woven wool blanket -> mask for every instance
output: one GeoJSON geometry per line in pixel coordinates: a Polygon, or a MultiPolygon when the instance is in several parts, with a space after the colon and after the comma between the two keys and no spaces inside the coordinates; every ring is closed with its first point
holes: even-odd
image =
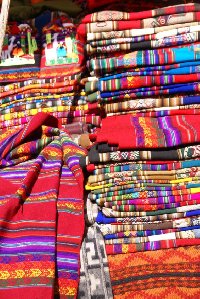
{"type": "Polygon", "coordinates": [[[152,163],[147,161],[133,162],[118,163],[98,165],[90,165],[90,167],[87,167],[87,171],[94,174],[99,174],[115,172],[123,171],[127,171],[132,170],[130,171],[147,170],[176,170],[184,168],[190,168],[200,166],[200,160],[198,159],[194,159],[180,162],[176,161],[167,161],[169,162],[163,161],[159,161],[152,163]]]}
{"type": "Polygon", "coordinates": [[[196,191],[194,187],[194,189],[172,190],[160,190],[155,190],[147,189],[147,187],[145,191],[139,191],[141,190],[136,191],[135,192],[133,188],[128,188],[130,189],[121,190],[119,193],[115,192],[115,195],[113,195],[113,192],[110,192],[110,196],[108,195],[97,194],[96,197],[94,194],[88,195],[89,198],[94,201],[99,205],[102,206],[106,203],[109,203],[121,201],[125,202],[125,201],[129,202],[130,201],[140,202],[146,204],[150,204],[148,203],[154,204],[158,201],[163,202],[161,203],[168,202],[174,202],[170,198],[170,196],[177,196],[177,200],[178,202],[182,201],[186,201],[180,197],[183,196],[184,199],[184,197],[188,197],[192,194],[198,194],[198,187],[196,191]],[[127,192],[122,192],[125,191],[127,192]]]}
{"type": "MultiPolygon", "coordinates": [[[[132,149],[163,148],[173,147],[182,145],[199,143],[200,139],[199,132],[200,132],[199,117],[198,115],[186,115],[168,116],[155,118],[145,117],[136,117],[127,115],[108,117],[102,120],[102,125],[100,129],[98,129],[96,136],[97,148],[99,152],[109,152],[109,146],[105,145],[105,149],[101,148],[103,143],[106,143],[111,146],[115,145],[114,150],[132,149]]],[[[91,137],[94,138],[94,133],[91,137]]]]}
{"type": "Polygon", "coordinates": [[[125,180],[132,177],[136,176],[139,178],[142,176],[146,176],[144,177],[151,179],[149,178],[160,176],[160,179],[168,177],[169,179],[173,177],[176,179],[193,176],[199,176],[200,167],[193,167],[189,168],[178,169],[168,170],[124,170],[116,171],[112,170],[111,173],[89,175],[88,182],[92,184],[95,183],[105,181],[111,179],[115,179],[119,178],[120,179],[124,178],[125,180]]]}
{"type": "Polygon", "coordinates": [[[78,296],[79,299],[98,298],[111,299],[113,298],[111,285],[108,265],[107,260],[107,256],[105,250],[105,246],[102,234],[97,224],[95,224],[87,228],[85,237],[81,247],[81,265],[80,280],[78,296]]]}
{"type": "Polygon", "coordinates": [[[29,123],[22,129],[13,129],[4,131],[0,137],[0,198],[1,202],[0,211],[0,232],[1,238],[0,261],[0,288],[1,298],[28,298],[32,299],[39,298],[76,298],[79,278],[79,263],[80,247],[84,229],[83,196],[83,177],[79,162],[79,156],[86,155],[84,151],[73,142],[66,131],[61,130],[57,119],[45,113],[39,113],[31,119],[29,123]]]}
{"type": "Polygon", "coordinates": [[[129,184],[129,188],[125,189],[117,190],[113,192],[114,191],[110,191],[103,193],[96,193],[98,194],[93,193],[88,195],[89,198],[93,201],[94,201],[100,205],[102,205],[107,202],[126,200],[136,199],[140,199],[143,203],[146,200],[147,203],[156,199],[154,198],[161,197],[165,197],[173,195],[186,195],[199,193],[199,189],[198,188],[178,189],[174,189],[170,190],[169,187],[165,189],[164,187],[162,188],[156,187],[158,188],[154,189],[151,187],[146,187],[146,189],[142,188],[143,187],[133,189],[129,184]]]}
{"type": "MultiPolygon", "coordinates": [[[[109,239],[110,240],[113,240],[112,241],[119,238],[124,238],[143,237],[147,237],[151,236],[156,235],[158,236],[162,234],[186,231],[195,229],[199,229],[200,227],[198,224],[197,226],[191,227],[180,228],[162,229],[148,230],[140,231],[128,230],[128,231],[121,229],[121,231],[119,227],[117,227],[116,232],[114,229],[113,233],[111,228],[110,230],[108,229],[102,230],[102,233],[107,243],[109,239]]],[[[114,224],[109,227],[113,228],[114,224]]]]}
{"type": "Polygon", "coordinates": [[[135,216],[134,217],[135,213],[129,212],[132,216],[128,215],[125,213],[114,212],[107,208],[103,208],[103,212],[101,211],[92,211],[93,219],[101,226],[101,230],[104,235],[109,233],[113,233],[130,230],[137,231],[141,231],[164,230],[168,229],[179,228],[182,230],[186,230],[191,229],[198,228],[200,224],[200,213],[198,209],[197,213],[190,212],[174,213],[166,215],[165,214],[157,216],[135,216]]]}
{"type": "MultiPolygon", "coordinates": [[[[200,26],[198,25],[190,25],[194,23],[188,23],[190,24],[187,28],[187,26],[171,29],[162,31],[162,32],[155,33],[156,30],[152,29],[146,30],[132,30],[126,31],[126,35],[124,34],[119,33],[119,37],[114,38],[114,37],[110,38],[107,39],[102,36],[102,38],[98,40],[90,40],[90,34],[87,35],[88,38],[87,43],[89,45],[93,48],[111,45],[123,44],[124,43],[138,42],[154,40],[160,40],[164,39],[163,41],[167,38],[173,38],[178,35],[186,34],[186,36],[190,35],[187,33],[191,33],[198,32],[200,28],[200,26]],[[129,31],[130,35],[127,35],[129,31]],[[138,36],[137,34],[138,31],[138,36]]],[[[194,34],[191,34],[191,39],[193,35],[194,34]]],[[[117,36],[117,31],[116,34],[117,36]]]]}
{"type": "Polygon", "coordinates": [[[177,84],[183,84],[183,82],[187,83],[194,82],[198,82],[200,78],[200,76],[198,73],[194,74],[191,74],[187,73],[187,77],[186,78],[185,74],[180,75],[178,74],[172,75],[150,76],[151,75],[145,76],[135,76],[137,75],[125,77],[118,79],[113,79],[96,82],[87,82],[85,87],[86,91],[86,92],[90,93],[98,90],[101,92],[111,91],[115,91],[131,89],[138,89],[142,87],[159,86],[177,84]]]}
{"type": "Polygon", "coordinates": [[[196,22],[200,20],[199,8],[197,6],[197,11],[193,11],[187,12],[186,10],[181,13],[175,13],[162,15],[158,17],[146,17],[142,19],[120,19],[120,12],[115,12],[114,14],[118,20],[113,20],[111,13],[108,20],[102,20],[102,22],[97,21],[97,22],[88,23],[84,24],[84,23],[80,24],[77,31],[79,34],[84,36],[88,33],[106,31],[104,32],[110,31],[121,30],[134,29],[150,28],[157,27],[161,25],[171,25],[179,23],[196,22]]]}
{"type": "Polygon", "coordinates": [[[136,51],[116,57],[104,59],[94,59],[90,60],[90,68],[92,72],[96,75],[100,75],[106,73],[110,73],[117,70],[127,68],[132,68],[137,67],[158,65],[178,63],[190,61],[194,61],[199,59],[199,43],[188,46],[184,46],[179,48],[175,47],[159,49],[149,50],[144,50],[136,51]]]}
{"type": "MultiPolygon", "coordinates": [[[[177,64],[166,65],[156,66],[142,67],[138,69],[133,69],[126,72],[124,68],[123,72],[115,73],[108,75],[104,76],[106,77],[99,78],[99,81],[106,81],[112,79],[117,79],[125,77],[125,78],[131,76],[144,76],[151,75],[155,76],[166,75],[175,75],[199,73],[200,71],[199,65],[199,61],[194,61],[190,63],[186,62],[185,62],[177,64]]],[[[91,92],[91,89],[89,85],[88,92],[91,92]]],[[[94,81],[98,81],[96,77],[94,77],[94,81]]],[[[96,90],[98,90],[98,86],[97,85],[96,90]]]]}
{"type": "MultiPolygon", "coordinates": [[[[102,218],[98,215],[97,219],[99,219],[95,221],[102,223],[125,223],[125,220],[127,223],[142,224],[148,223],[157,225],[158,223],[156,221],[170,224],[168,220],[173,220],[174,222],[173,227],[176,227],[176,225],[180,225],[187,219],[181,219],[187,217],[189,222],[194,218],[196,219],[196,216],[199,220],[200,210],[200,204],[196,204],[194,205],[181,207],[155,211],[139,212],[138,211],[134,212],[129,212],[115,211],[109,208],[102,207],[102,212],[106,216],[102,218]]],[[[150,226],[149,229],[155,229],[150,226]]],[[[172,228],[170,227],[164,227],[167,228],[172,228]]],[[[187,224],[186,226],[191,226],[187,224]]],[[[147,229],[149,228],[144,228],[147,229]]]]}
{"type": "Polygon", "coordinates": [[[101,46],[93,47],[92,45],[88,44],[87,43],[86,48],[88,55],[89,55],[97,53],[113,53],[121,51],[130,51],[146,49],[151,49],[167,47],[184,45],[182,44],[194,43],[200,40],[200,33],[198,28],[198,31],[193,32],[174,35],[168,37],[160,38],[155,40],[155,36],[147,35],[138,38],[138,37],[133,38],[130,40],[119,41],[119,43],[108,44],[106,43],[105,45],[101,46]]]}
{"type": "Polygon", "coordinates": [[[167,298],[180,298],[184,299],[193,298],[198,298],[200,293],[199,264],[200,254],[199,249],[199,245],[195,246],[191,246],[179,248],[147,252],[132,253],[128,254],[109,255],[108,260],[114,298],[118,299],[133,298],[137,299],[144,298],[148,299],[167,298]]]}
{"type": "Polygon", "coordinates": [[[192,145],[180,147],[175,149],[157,150],[158,149],[152,150],[143,150],[121,151],[116,151],[112,152],[100,153],[95,149],[95,145],[89,152],[87,157],[81,158],[81,167],[85,167],[90,164],[97,163],[114,163],[114,162],[118,163],[124,161],[156,161],[161,160],[165,161],[172,160],[183,160],[200,157],[199,148],[200,148],[199,144],[195,145],[192,145]]]}
{"type": "Polygon", "coordinates": [[[199,4],[195,3],[191,3],[187,4],[183,4],[165,7],[163,8],[149,10],[137,12],[127,12],[105,11],[95,12],[91,14],[86,15],[81,21],[82,23],[103,22],[113,20],[111,21],[128,20],[136,20],[153,17],[157,17],[163,15],[178,14],[176,13],[192,12],[200,10],[200,8],[199,4]]]}
{"type": "Polygon", "coordinates": [[[183,29],[185,31],[184,27],[185,28],[187,28],[193,26],[199,26],[199,22],[188,22],[190,23],[172,24],[174,25],[162,26],[151,28],[135,29],[131,29],[120,31],[114,31],[102,32],[104,31],[93,33],[87,33],[87,42],[91,43],[95,45],[96,45],[102,42],[102,40],[106,40],[106,43],[112,41],[126,38],[139,37],[145,35],[150,35],[154,34],[158,37],[163,37],[167,35],[172,32],[179,31],[183,29]]]}
{"type": "MultiPolygon", "coordinates": [[[[194,178],[186,178],[188,179],[183,179],[172,181],[174,183],[157,183],[153,182],[153,183],[148,182],[148,183],[141,181],[140,182],[136,181],[122,182],[118,183],[116,182],[112,184],[107,184],[103,186],[92,187],[90,186],[89,190],[91,190],[89,197],[91,200],[95,200],[97,198],[102,198],[106,197],[108,200],[110,196],[120,194],[120,195],[124,194],[128,194],[134,192],[136,195],[138,191],[146,197],[144,198],[148,197],[147,192],[150,191],[150,194],[153,190],[156,191],[171,191],[175,192],[175,194],[181,193],[186,194],[190,193],[193,194],[200,192],[200,182],[198,179],[194,178]]],[[[87,184],[85,188],[89,187],[87,184]]]]}
{"type": "Polygon", "coordinates": [[[107,114],[112,115],[120,114],[120,112],[124,113],[125,112],[129,113],[143,110],[145,110],[141,112],[150,111],[155,111],[159,109],[159,107],[161,112],[164,109],[170,111],[171,108],[177,109],[178,106],[178,108],[183,110],[184,108],[188,110],[188,106],[193,105],[191,106],[195,105],[195,107],[200,104],[200,97],[196,96],[179,96],[175,97],[157,98],[152,98],[146,99],[148,98],[140,99],[135,99],[117,103],[107,103],[102,106],[107,114]]]}
{"type": "Polygon", "coordinates": [[[87,98],[89,102],[97,102],[103,103],[116,101],[120,102],[129,99],[143,98],[145,97],[166,96],[177,95],[177,94],[181,95],[185,95],[187,93],[193,95],[191,94],[196,94],[200,92],[200,87],[198,83],[199,82],[191,82],[189,83],[160,85],[156,86],[135,88],[136,89],[130,89],[111,91],[102,92],[98,91],[88,95],[88,98],[87,98]]]}

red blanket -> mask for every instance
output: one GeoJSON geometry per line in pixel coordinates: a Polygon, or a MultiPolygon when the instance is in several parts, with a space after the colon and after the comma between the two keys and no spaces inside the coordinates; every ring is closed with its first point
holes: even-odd
{"type": "Polygon", "coordinates": [[[67,132],[60,130],[57,119],[45,113],[40,113],[32,118],[26,127],[20,130],[14,129],[5,131],[0,137],[0,229],[1,242],[0,257],[0,294],[1,299],[27,298],[31,299],[42,298],[48,299],[53,298],[76,298],[79,276],[79,251],[84,229],[83,196],[83,176],[79,164],[79,157],[86,154],[70,138],[67,132]]]}

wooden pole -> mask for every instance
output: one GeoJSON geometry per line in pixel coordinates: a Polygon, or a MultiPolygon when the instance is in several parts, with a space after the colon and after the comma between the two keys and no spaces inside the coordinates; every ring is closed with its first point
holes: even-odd
{"type": "Polygon", "coordinates": [[[6,30],[7,23],[9,10],[10,4],[10,0],[3,0],[2,3],[0,17],[0,58],[1,56],[2,48],[5,34],[6,30]]]}

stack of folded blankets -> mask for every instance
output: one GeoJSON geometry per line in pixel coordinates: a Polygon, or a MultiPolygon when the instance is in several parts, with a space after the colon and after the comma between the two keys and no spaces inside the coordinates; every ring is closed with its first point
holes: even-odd
{"type": "Polygon", "coordinates": [[[98,106],[100,105],[106,116],[134,112],[146,113],[151,116],[160,115],[167,115],[181,113],[193,113],[195,108],[199,108],[199,87],[198,83],[199,79],[200,17],[200,4],[192,4],[180,5],[148,11],[133,13],[106,11],[91,14],[84,18],[78,28],[79,34],[85,36],[87,44],[88,65],[91,77],[85,78],[85,90],[88,96],[87,100],[98,106]]]}
{"type": "Polygon", "coordinates": [[[33,20],[21,23],[16,22],[12,22],[8,24],[1,56],[0,73],[1,80],[0,93],[0,106],[1,110],[0,121],[0,130],[12,127],[21,127],[29,121],[31,117],[39,112],[47,112],[58,118],[63,126],[70,124],[69,131],[72,126],[72,132],[78,134],[88,131],[88,125],[99,125],[101,120],[100,116],[93,116],[93,106],[91,109],[87,103],[85,92],[81,90],[79,82],[81,75],[85,68],[84,59],[84,45],[78,37],[76,31],[76,26],[66,14],[62,13],[51,13],[51,22],[41,27],[41,23],[44,19],[33,20]]]}
{"type": "Polygon", "coordinates": [[[135,13],[105,11],[89,15],[84,18],[78,29],[79,34],[85,35],[87,41],[88,65],[91,77],[84,79],[88,101],[101,107],[107,117],[102,120],[101,127],[91,134],[83,136],[80,142],[89,148],[88,156],[80,161],[90,174],[85,188],[89,191],[87,203],[87,219],[90,224],[95,222],[103,234],[108,261],[114,298],[198,298],[200,294],[199,264],[200,226],[200,134],[200,95],[199,74],[200,51],[199,35],[200,5],[192,4],[182,5],[135,13]]]}
{"type": "MultiPolygon", "coordinates": [[[[127,294],[137,294],[139,299],[145,293],[151,292],[151,288],[158,288],[161,293],[166,293],[167,287],[175,295],[180,291],[184,297],[189,291],[197,297],[200,285],[199,274],[200,216],[200,185],[199,181],[200,171],[200,134],[199,115],[187,115],[165,116],[156,118],[127,115],[109,117],[102,121],[102,128],[90,137],[95,143],[91,146],[88,156],[81,161],[87,165],[88,171],[92,172],[88,179],[86,189],[91,191],[87,198],[99,207],[94,216],[101,230],[105,240],[107,254],[111,257],[110,271],[114,295],[118,298],[126,298],[127,294]],[[137,268],[137,252],[144,252],[148,263],[144,265],[141,259],[142,269],[137,268]],[[158,254],[159,260],[155,258],[156,263],[161,263],[149,270],[148,266],[158,254]],[[163,250],[162,253],[155,252],[152,258],[148,258],[146,251],[163,250]],[[171,259],[175,266],[169,266],[166,256],[171,259]],[[195,253],[195,257],[188,255],[190,251],[195,253]],[[175,276],[181,279],[178,286],[175,276]],[[163,281],[167,276],[167,281],[163,286],[163,281]],[[121,254],[129,255],[122,258],[121,254]],[[187,257],[184,262],[180,259],[187,257]],[[170,249],[169,254],[166,250],[170,249]],[[172,248],[178,248],[173,251],[172,248]]],[[[89,209],[93,209],[89,203],[89,209]]]]}

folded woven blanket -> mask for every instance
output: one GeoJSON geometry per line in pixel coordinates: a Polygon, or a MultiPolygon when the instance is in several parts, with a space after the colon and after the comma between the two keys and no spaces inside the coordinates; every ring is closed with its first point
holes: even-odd
{"type": "Polygon", "coordinates": [[[90,60],[90,69],[95,75],[99,75],[119,70],[119,69],[140,67],[144,66],[148,66],[168,64],[178,63],[190,61],[195,61],[199,59],[199,43],[188,46],[184,46],[179,48],[175,47],[159,49],[149,50],[144,50],[136,51],[116,57],[104,59],[94,59],[90,60]]]}
{"type": "MultiPolygon", "coordinates": [[[[199,115],[187,115],[167,116],[155,118],[145,117],[136,117],[129,115],[120,115],[118,116],[108,117],[102,120],[102,124],[101,128],[97,130],[96,138],[97,148],[99,152],[109,152],[109,146],[115,145],[114,150],[134,149],[161,148],[166,148],[189,144],[200,143],[200,132],[199,115]],[[101,144],[105,142],[105,150],[100,150],[101,144]]],[[[94,138],[94,133],[91,137],[94,138]]]]}

